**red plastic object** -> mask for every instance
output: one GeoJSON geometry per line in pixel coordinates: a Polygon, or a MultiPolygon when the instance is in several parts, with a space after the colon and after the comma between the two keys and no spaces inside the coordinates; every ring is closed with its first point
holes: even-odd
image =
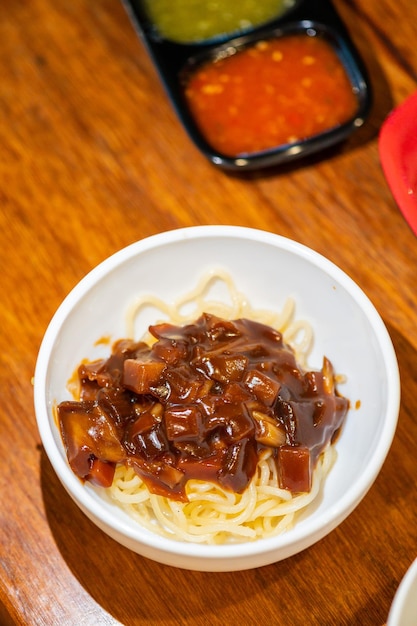
{"type": "Polygon", "coordinates": [[[417,234],[417,92],[415,92],[388,115],[381,128],[379,136],[379,152],[381,164],[387,181],[396,203],[416,236],[417,234]]]}

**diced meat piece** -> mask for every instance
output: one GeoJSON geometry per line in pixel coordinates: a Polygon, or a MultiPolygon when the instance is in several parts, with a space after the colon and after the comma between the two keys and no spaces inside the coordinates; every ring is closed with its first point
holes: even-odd
{"type": "Polygon", "coordinates": [[[231,382],[223,386],[222,395],[223,402],[225,403],[238,405],[242,403],[247,403],[251,402],[252,398],[250,391],[240,384],[236,382],[231,382]]]}
{"type": "Polygon", "coordinates": [[[244,383],[249,390],[261,401],[268,406],[272,406],[276,400],[281,387],[281,385],[276,379],[272,378],[257,370],[249,370],[245,376],[244,383]]]}
{"type": "Polygon", "coordinates": [[[243,377],[245,371],[248,364],[248,359],[245,355],[237,354],[224,354],[204,355],[198,366],[201,370],[205,372],[208,377],[216,381],[227,383],[231,381],[240,381],[243,377]]]}
{"type": "Polygon", "coordinates": [[[161,375],[166,366],[165,362],[153,361],[142,361],[135,359],[128,359],[124,362],[123,379],[124,386],[138,394],[144,394],[151,393],[153,387],[157,386],[161,375]]]}
{"type": "Polygon", "coordinates": [[[250,413],[244,404],[229,404],[220,398],[212,413],[206,416],[204,422],[204,427],[207,433],[220,428],[223,436],[225,438],[225,442],[230,443],[239,441],[254,434],[255,430],[255,424],[250,413]]]}
{"type": "Polygon", "coordinates": [[[125,439],[123,441],[125,447],[129,452],[130,454],[139,455],[146,459],[153,459],[164,453],[169,451],[169,444],[164,429],[159,422],[154,425],[154,426],[147,430],[140,432],[136,431],[134,435],[130,434],[129,430],[127,430],[125,439]]]}
{"type": "Polygon", "coordinates": [[[173,406],[167,409],[164,414],[167,437],[171,441],[197,440],[201,438],[202,430],[202,418],[200,409],[192,404],[188,406],[173,406]]]}
{"type": "Polygon", "coordinates": [[[212,342],[228,342],[240,336],[241,332],[234,321],[226,320],[210,314],[204,314],[203,317],[206,327],[207,335],[212,342]]]}
{"type": "Polygon", "coordinates": [[[102,388],[97,394],[97,402],[104,412],[109,415],[116,424],[122,425],[130,418],[134,415],[135,409],[132,400],[131,394],[110,388],[102,388]]]}
{"type": "Polygon", "coordinates": [[[67,453],[68,460],[73,471],[81,478],[89,478],[92,460],[96,458],[115,463],[124,460],[126,453],[120,442],[115,424],[101,409],[94,404],[71,402],[64,402],[59,405],[57,411],[63,440],[67,453]]]}
{"type": "Polygon", "coordinates": [[[152,410],[147,410],[149,411],[142,412],[135,420],[130,422],[126,429],[126,438],[134,440],[138,435],[142,435],[148,432],[153,429],[159,424],[161,420],[150,411],[152,410]]]}
{"type": "Polygon", "coordinates": [[[90,470],[88,477],[88,480],[92,483],[103,488],[107,488],[111,486],[113,481],[115,470],[115,464],[108,462],[96,458],[92,460],[90,470]]]}
{"type": "Polygon", "coordinates": [[[177,466],[188,476],[192,476],[194,479],[218,483],[218,477],[224,463],[225,449],[210,451],[209,453],[205,452],[204,456],[195,456],[189,455],[180,457],[177,466]]]}
{"type": "Polygon", "coordinates": [[[200,389],[204,386],[205,382],[204,379],[196,377],[190,370],[189,368],[183,367],[176,367],[178,368],[168,369],[164,374],[164,382],[168,390],[167,396],[172,404],[180,403],[184,404],[185,403],[190,404],[194,402],[200,394],[200,389]]]}
{"type": "Polygon", "coordinates": [[[279,483],[281,488],[289,490],[294,493],[303,492],[309,492],[311,489],[312,473],[310,452],[308,448],[303,446],[298,446],[282,445],[278,451],[278,467],[279,483]]]}
{"type": "Polygon", "coordinates": [[[177,364],[186,359],[188,354],[188,349],[187,344],[184,340],[170,339],[163,338],[153,344],[152,348],[153,354],[159,359],[172,366],[177,364]]]}
{"type": "Polygon", "coordinates": [[[172,499],[187,502],[187,497],[185,491],[185,484],[186,480],[183,472],[163,458],[157,459],[151,461],[136,457],[129,460],[129,464],[131,465],[147,486],[150,492],[154,494],[168,497],[172,499]]]}

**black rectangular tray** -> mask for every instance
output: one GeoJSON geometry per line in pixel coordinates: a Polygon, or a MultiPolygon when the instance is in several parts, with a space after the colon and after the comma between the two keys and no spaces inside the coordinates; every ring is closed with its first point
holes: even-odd
{"type": "Polygon", "coordinates": [[[140,0],[122,0],[129,16],[138,34],[145,46],[156,68],[174,109],[191,139],[204,155],[216,166],[231,170],[256,169],[291,161],[325,149],[345,139],[364,123],[369,113],[372,99],[371,89],[365,65],[345,25],[330,0],[299,0],[294,7],[282,16],[252,30],[244,35],[226,37],[218,41],[213,41],[191,44],[176,43],[157,36],[153,25],[147,17],[140,0]],[[231,46],[240,47],[272,36],[277,37],[292,33],[308,32],[315,32],[326,37],[335,49],[345,67],[357,96],[358,108],[355,116],[349,122],[294,144],[285,144],[270,150],[236,157],[229,157],[214,150],[207,142],[200,132],[189,110],[184,97],[184,76],[188,68],[202,59],[214,58],[220,50],[231,46]]]}

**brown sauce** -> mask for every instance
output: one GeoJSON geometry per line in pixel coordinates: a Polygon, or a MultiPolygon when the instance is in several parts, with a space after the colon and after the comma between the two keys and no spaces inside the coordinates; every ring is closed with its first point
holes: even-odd
{"type": "Polygon", "coordinates": [[[65,401],[57,406],[59,425],[71,468],[80,478],[106,487],[111,485],[116,463],[132,465],[151,492],[186,501],[185,484],[190,478],[213,482],[240,494],[249,485],[263,450],[271,449],[276,463],[281,487],[296,492],[310,491],[313,470],[320,454],[339,432],[348,410],[348,400],[337,393],[332,365],[325,357],[322,370],[304,372],[297,364],[293,351],[285,345],[280,333],[265,325],[245,319],[228,321],[205,313],[195,322],[182,327],[166,323],[149,327],[156,341],[151,347],[144,343],[122,340],[116,342],[108,359],[80,365],[77,373],[80,385],[80,401],[65,401]]]}

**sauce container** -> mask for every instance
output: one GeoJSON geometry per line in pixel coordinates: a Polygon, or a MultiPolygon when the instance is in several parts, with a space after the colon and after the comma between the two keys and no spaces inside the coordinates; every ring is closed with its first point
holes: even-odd
{"type": "MultiPolygon", "coordinates": [[[[203,1],[183,0],[174,6],[166,0],[123,0],[129,15],[151,57],[176,112],[191,139],[212,164],[227,170],[241,170],[256,169],[289,162],[325,149],[342,141],[364,124],[371,105],[371,90],[365,66],[342,20],[329,0],[280,0],[265,2],[261,12],[251,15],[257,4],[254,0],[244,0],[234,4],[233,11],[225,11],[225,21],[217,8],[217,16],[201,8],[203,1]],[[199,6],[200,18],[192,13],[199,6]]],[[[230,4],[231,0],[218,0],[217,7],[230,4]]]]}

